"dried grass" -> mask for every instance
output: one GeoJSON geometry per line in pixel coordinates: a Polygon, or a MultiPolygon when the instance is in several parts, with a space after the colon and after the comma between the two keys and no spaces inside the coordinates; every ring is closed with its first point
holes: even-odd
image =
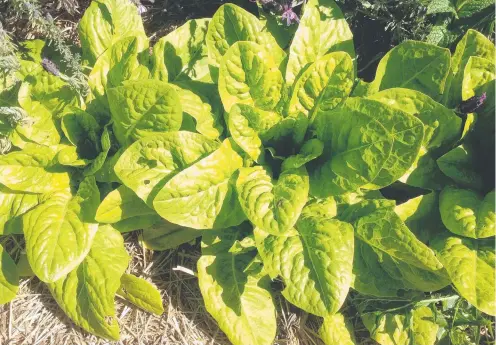
{"type": "MultiPolygon", "coordinates": [[[[44,284],[35,278],[23,279],[17,298],[13,302],[0,307],[0,345],[101,345],[105,344],[134,345],[160,344],[165,345],[230,345],[229,341],[205,309],[195,276],[186,272],[190,270],[195,271],[199,252],[198,245],[185,245],[173,250],[153,253],[140,247],[137,234],[126,235],[126,246],[132,258],[128,271],[153,282],[159,290],[163,298],[165,313],[160,317],[149,314],[116,297],[117,316],[121,327],[121,340],[117,342],[109,342],[90,335],[74,325],[60,309],[44,284]]],[[[283,298],[277,301],[279,312],[278,336],[275,345],[321,345],[316,334],[317,320],[293,308],[283,298]]],[[[15,251],[15,243],[3,243],[15,251]]]]}

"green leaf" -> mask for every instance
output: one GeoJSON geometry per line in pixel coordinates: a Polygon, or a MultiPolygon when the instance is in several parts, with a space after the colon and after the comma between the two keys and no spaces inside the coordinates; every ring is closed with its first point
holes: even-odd
{"type": "Polygon", "coordinates": [[[16,265],[5,249],[0,245],[0,305],[6,304],[15,298],[19,287],[19,277],[16,265]]]}
{"type": "Polygon", "coordinates": [[[89,75],[88,82],[92,92],[93,101],[90,105],[90,109],[99,107],[104,109],[97,109],[91,113],[104,114],[108,111],[109,106],[106,94],[107,89],[119,86],[126,80],[136,80],[147,79],[149,76],[148,68],[143,63],[147,64],[144,57],[148,52],[148,40],[142,36],[129,36],[121,39],[116,42],[99,57],[89,75]]]}
{"type": "Polygon", "coordinates": [[[162,220],[161,222],[149,228],[143,230],[142,234],[144,245],[147,248],[156,251],[161,251],[171,249],[177,247],[182,244],[190,242],[198,237],[202,236],[203,232],[195,229],[188,228],[162,220]]]}
{"type": "Polygon", "coordinates": [[[422,142],[422,146],[426,151],[451,145],[459,139],[462,126],[462,121],[454,112],[421,92],[409,89],[399,88],[391,88],[367,97],[378,101],[396,109],[401,110],[419,119],[424,125],[424,137],[422,142]]]}
{"type": "Polygon", "coordinates": [[[454,181],[459,185],[463,187],[479,190],[483,188],[483,180],[481,175],[474,169],[475,163],[475,158],[470,146],[460,145],[445,154],[439,158],[436,161],[439,168],[443,173],[454,181]]]}
{"type": "Polygon", "coordinates": [[[441,100],[446,87],[450,68],[450,53],[448,49],[438,47],[427,43],[415,41],[405,41],[388,52],[381,60],[378,65],[375,79],[372,88],[377,92],[383,90],[397,87],[402,88],[411,89],[422,92],[437,101],[441,100]]]}
{"type": "Polygon", "coordinates": [[[83,172],[83,176],[91,176],[96,174],[104,165],[111,148],[112,144],[110,137],[110,132],[108,128],[112,124],[108,123],[104,128],[100,140],[100,146],[101,150],[95,158],[90,164],[83,172]]]}
{"type": "Polygon", "coordinates": [[[282,172],[276,182],[273,182],[271,175],[263,166],[254,166],[256,167],[241,168],[239,172],[239,176],[236,182],[236,187],[240,204],[246,216],[254,225],[271,234],[276,235],[282,235],[288,232],[295,224],[298,219],[303,208],[308,200],[309,180],[305,167],[294,169],[286,170],[282,172]]]}
{"type": "Polygon", "coordinates": [[[35,275],[30,266],[26,253],[21,253],[19,259],[17,263],[17,270],[20,277],[34,277],[35,275]]]}
{"type": "Polygon", "coordinates": [[[321,57],[333,51],[343,51],[349,54],[353,60],[355,56],[352,33],[341,11],[336,3],[332,0],[311,0],[306,4],[303,15],[290,47],[288,63],[286,73],[286,82],[290,84],[294,83],[302,71],[310,64],[316,61],[321,57]]]}
{"type": "Polygon", "coordinates": [[[78,26],[79,37],[83,51],[83,57],[93,64],[99,56],[113,44],[122,38],[141,34],[145,35],[141,18],[136,7],[132,2],[115,0],[96,0],[91,3],[89,7],[85,12],[78,26]]]}
{"type": "Polygon", "coordinates": [[[264,49],[264,47],[253,42],[236,42],[226,52],[221,61],[219,73],[219,93],[223,104],[226,111],[229,112],[234,104],[238,103],[247,104],[265,110],[274,110],[280,99],[283,86],[283,77],[278,65],[278,61],[274,59],[273,52],[264,49]]]}
{"type": "Polygon", "coordinates": [[[7,188],[0,185],[0,235],[13,233],[22,234],[22,227],[19,223],[22,215],[39,204],[39,195],[36,194],[20,193],[12,191],[7,188]]]}
{"type": "Polygon", "coordinates": [[[200,289],[207,310],[218,323],[220,328],[234,345],[272,345],[276,334],[276,311],[270,288],[270,280],[263,272],[259,264],[252,264],[254,252],[231,253],[227,250],[238,240],[239,229],[228,228],[217,233],[213,232],[203,236],[202,255],[198,261],[198,277],[200,289]]]}
{"type": "Polygon", "coordinates": [[[187,22],[159,40],[153,47],[153,53],[151,57],[152,63],[152,74],[153,78],[165,81],[188,80],[206,80],[210,79],[210,72],[208,66],[208,52],[205,39],[210,19],[194,19],[187,22]]]}
{"type": "Polygon", "coordinates": [[[324,112],[332,110],[342,103],[346,97],[350,94],[354,81],[354,69],[352,60],[348,54],[344,52],[334,52],[321,57],[308,67],[297,80],[293,88],[292,95],[289,101],[289,114],[297,114],[301,113],[308,117],[311,123],[319,112],[324,112]]]}
{"type": "Polygon", "coordinates": [[[246,104],[234,104],[231,109],[227,117],[227,123],[229,131],[234,141],[254,160],[258,162],[263,160],[264,156],[264,151],[263,142],[266,142],[274,136],[273,133],[276,128],[274,126],[280,122],[282,118],[278,113],[258,109],[246,104]]]}
{"type": "Polygon", "coordinates": [[[121,284],[117,294],[140,308],[151,313],[158,315],[163,315],[164,310],[160,293],[154,285],[144,279],[126,273],[121,276],[120,282],[121,284]]]}
{"type": "Polygon", "coordinates": [[[494,0],[478,0],[474,1],[466,0],[456,0],[456,10],[459,18],[465,18],[473,16],[477,14],[486,8],[490,7],[494,5],[494,0]]]}
{"type": "MultiPolygon", "coordinates": [[[[355,234],[361,240],[375,248],[390,255],[394,258],[416,267],[436,273],[441,276],[444,276],[443,266],[436,258],[433,251],[418,239],[406,226],[392,208],[379,208],[374,211],[359,218],[354,222],[355,234]]],[[[358,209],[361,206],[357,205],[358,209]]]]}
{"type": "Polygon", "coordinates": [[[122,86],[108,90],[108,97],[111,110],[112,119],[114,120],[113,127],[116,137],[121,145],[126,146],[139,139],[160,132],[175,131],[180,129],[182,121],[182,109],[179,97],[172,87],[166,83],[154,80],[145,80],[139,81],[127,82],[122,86]]]}
{"type": "Polygon", "coordinates": [[[69,174],[65,172],[58,172],[52,164],[52,160],[55,158],[56,152],[53,148],[37,145],[29,145],[21,151],[14,151],[0,157],[0,184],[14,191],[36,193],[48,193],[57,190],[69,188],[69,174]]]}
{"type": "Polygon", "coordinates": [[[238,225],[245,219],[238,203],[234,183],[236,177],[235,173],[243,164],[243,158],[231,147],[231,143],[228,138],[219,148],[208,156],[198,161],[189,167],[183,170],[169,180],[153,201],[153,206],[157,213],[165,219],[173,223],[196,229],[202,229],[221,228],[238,225]]]}
{"type": "Polygon", "coordinates": [[[452,77],[451,86],[448,91],[448,98],[447,102],[448,106],[453,107],[457,106],[462,101],[462,83],[464,76],[464,71],[470,57],[474,56],[493,61],[496,51],[493,43],[482,34],[474,30],[469,29],[459,42],[453,55],[451,60],[453,79],[452,77]]]}
{"type": "Polygon", "coordinates": [[[341,312],[336,314],[325,317],[321,326],[319,330],[320,339],[321,338],[325,345],[356,345],[353,327],[350,321],[346,320],[341,312]]]}
{"type": "Polygon", "coordinates": [[[131,217],[111,224],[112,227],[121,233],[126,233],[131,232],[137,230],[146,229],[151,227],[160,222],[163,219],[155,213],[151,214],[140,216],[131,217]]]}
{"type": "Polygon", "coordinates": [[[432,0],[427,7],[427,10],[426,14],[429,15],[441,13],[448,13],[456,15],[456,10],[455,5],[453,0],[432,0]]]}
{"type": "Polygon", "coordinates": [[[128,265],[129,257],[124,247],[124,242],[121,234],[108,226],[101,226],[96,234],[92,247],[85,259],[70,273],[55,282],[48,284],[51,293],[61,308],[72,320],[78,326],[95,335],[111,340],[119,340],[119,328],[114,303],[115,295],[120,285],[120,279],[128,265]]]}
{"type": "Polygon", "coordinates": [[[436,251],[440,260],[444,264],[451,279],[458,292],[470,303],[480,310],[492,316],[496,316],[495,279],[494,273],[495,265],[494,242],[490,240],[480,241],[454,236],[446,236],[437,238],[431,245],[436,251]]]}
{"type": "Polygon", "coordinates": [[[435,316],[431,308],[425,307],[415,308],[417,309],[394,312],[378,312],[368,313],[361,315],[362,321],[371,334],[371,338],[382,345],[408,345],[412,344],[419,345],[434,345],[437,339],[436,337],[439,327],[436,322],[435,316]]]}
{"type": "Polygon", "coordinates": [[[394,211],[411,231],[416,235],[418,239],[427,244],[437,233],[444,231],[444,227],[441,220],[441,216],[439,210],[439,193],[431,192],[431,193],[413,198],[395,207],[394,211]]]}
{"type": "Polygon", "coordinates": [[[134,217],[147,216],[156,214],[153,209],[149,208],[144,201],[139,198],[132,190],[123,185],[108,194],[98,207],[95,218],[98,223],[114,223],[134,217]]]}
{"type": "Polygon", "coordinates": [[[137,195],[149,205],[151,205],[154,198],[170,177],[183,170],[200,159],[205,157],[219,147],[218,143],[199,134],[181,131],[177,132],[165,133],[143,138],[129,146],[120,157],[115,165],[114,171],[123,184],[134,191],[137,195]]]}
{"type": "Polygon", "coordinates": [[[307,141],[304,144],[297,155],[291,156],[284,160],[282,166],[282,170],[296,169],[317,158],[321,156],[323,152],[324,147],[323,142],[319,140],[314,138],[307,141]]]}
{"type": "Polygon", "coordinates": [[[265,269],[272,277],[281,276],[285,284],[285,288],[282,292],[283,296],[291,303],[307,312],[323,317],[336,312],[342,305],[348,293],[352,278],[353,246],[353,227],[349,224],[333,219],[329,219],[306,215],[298,220],[295,228],[284,236],[276,236],[266,233],[259,229],[255,229],[255,237],[258,250],[263,260],[265,269]]]}
{"type": "Polygon", "coordinates": [[[389,107],[379,102],[365,99],[349,98],[342,106],[330,112],[322,113],[317,118],[314,124],[316,130],[317,138],[324,142],[324,154],[316,161],[317,163],[310,175],[312,195],[321,196],[336,195],[355,191],[361,187],[376,189],[389,185],[402,176],[415,160],[418,154],[423,136],[423,126],[420,120],[400,110],[389,107]]]}
{"type": "Polygon", "coordinates": [[[253,15],[240,7],[233,4],[224,4],[217,10],[209,24],[206,39],[208,50],[209,61],[213,66],[218,67],[221,63],[222,58],[233,44],[239,41],[247,41],[256,43],[262,46],[262,49],[271,53],[275,60],[281,62],[284,58],[285,54],[272,36],[263,30],[263,24],[253,15]]]}
{"type": "Polygon", "coordinates": [[[83,143],[85,139],[89,139],[93,144],[97,143],[97,132],[99,131],[100,127],[94,117],[81,109],[73,107],[67,111],[67,113],[61,118],[61,127],[66,137],[73,145],[77,146],[83,143]]]}
{"type": "Polygon", "coordinates": [[[302,216],[312,216],[318,218],[329,218],[327,219],[334,218],[337,214],[337,205],[336,201],[333,197],[329,197],[324,199],[319,199],[311,198],[307,203],[302,211],[302,216]]]}
{"type": "Polygon", "coordinates": [[[217,93],[209,92],[209,89],[216,89],[215,85],[204,83],[188,81],[184,82],[179,82],[175,84],[171,84],[175,89],[178,94],[183,110],[183,120],[187,116],[194,118],[196,131],[211,139],[216,139],[222,134],[223,130],[222,122],[223,110],[219,97],[217,93]]]}
{"type": "Polygon", "coordinates": [[[472,238],[482,238],[491,237],[496,235],[495,224],[496,219],[495,210],[495,194],[494,190],[484,197],[471,190],[448,187],[441,192],[440,199],[440,211],[442,220],[447,229],[453,233],[459,235],[472,238]]]}
{"type": "Polygon", "coordinates": [[[80,185],[77,194],[73,196],[69,191],[58,191],[43,196],[39,205],[23,215],[23,227],[26,243],[26,250],[29,262],[33,270],[39,279],[45,282],[54,282],[66,275],[74,269],[82,262],[89,251],[98,228],[94,218],[99,200],[99,191],[93,178],[86,178],[80,185]]]}

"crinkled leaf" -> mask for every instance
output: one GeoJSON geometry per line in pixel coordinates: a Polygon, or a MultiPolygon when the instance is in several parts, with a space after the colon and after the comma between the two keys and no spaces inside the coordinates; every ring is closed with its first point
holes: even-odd
{"type": "Polygon", "coordinates": [[[77,194],[73,196],[69,191],[58,191],[43,196],[39,205],[23,215],[23,229],[26,242],[26,250],[29,262],[33,270],[39,279],[45,282],[54,282],[66,275],[74,269],[82,262],[89,251],[98,228],[94,218],[99,201],[99,191],[93,178],[86,178],[80,185],[77,194]]]}
{"type": "Polygon", "coordinates": [[[466,189],[461,189],[454,187],[447,187],[441,193],[439,206],[442,220],[447,229],[453,233],[459,235],[472,238],[484,238],[496,235],[495,224],[496,219],[495,210],[495,194],[494,190],[484,197],[476,192],[466,189]]]}
{"type": "Polygon", "coordinates": [[[325,345],[356,345],[354,333],[353,326],[349,320],[346,320],[343,314],[337,313],[325,317],[321,326],[319,330],[320,339],[321,338],[325,345]]]}
{"type": "Polygon", "coordinates": [[[52,161],[56,155],[56,151],[46,146],[34,145],[29,145],[21,151],[14,151],[0,157],[0,183],[10,189],[15,191],[35,193],[48,193],[56,190],[69,188],[69,175],[65,172],[60,172],[52,165],[52,161]]]}
{"type": "Polygon", "coordinates": [[[110,46],[122,38],[135,35],[141,34],[145,35],[142,21],[135,4],[129,1],[109,0],[98,0],[92,2],[89,7],[85,12],[78,26],[78,30],[84,58],[89,60],[90,64],[93,64],[99,56],[105,52],[110,46]]]}
{"type": "Polygon", "coordinates": [[[372,88],[375,92],[397,87],[411,89],[421,92],[429,96],[436,101],[440,101],[445,90],[450,69],[450,53],[448,49],[438,47],[434,45],[422,42],[414,41],[405,41],[388,52],[381,60],[378,65],[375,79],[372,88]]]}
{"type": "Polygon", "coordinates": [[[235,173],[243,164],[243,158],[231,147],[231,143],[228,138],[219,148],[208,156],[198,161],[171,178],[153,200],[153,207],[160,216],[173,223],[197,229],[222,228],[239,224],[246,218],[240,208],[234,185],[236,177],[235,173]]]}
{"type": "Polygon", "coordinates": [[[98,230],[90,250],[85,259],[68,274],[55,282],[48,284],[51,293],[61,308],[72,320],[75,324],[91,333],[110,340],[119,340],[119,329],[114,302],[115,295],[120,285],[120,279],[128,266],[129,258],[124,246],[124,242],[121,234],[109,226],[101,226],[98,230]]]}
{"type": "Polygon", "coordinates": [[[122,86],[108,90],[108,97],[111,110],[112,119],[114,120],[113,127],[116,137],[121,145],[126,146],[139,139],[160,132],[175,131],[180,129],[182,121],[182,109],[179,97],[173,87],[164,82],[153,80],[146,80],[142,81],[127,82],[122,86]]]}
{"type": "Polygon", "coordinates": [[[303,208],[308,200],[309,180],[305,167],[286,170],[281,173],[277,181],[274,182],[269,172],[262,166],[254,166],[256,167],[241,168],[236,183],[236,187],[240,204],[246,216],[254,225],[271,234],[276,235],[281,235],[287,233],[295,224],[298,219],[303,208]]]}
{"type": "Polygon", "coordinates": [[[286,73],[286,80],[290,85],[295,81],[300,73],[311,63],[315,62],[320,57],[332,51],[344,51],[354,58],[355,54],[352,38],[352,33],[338,5],[332,0],[311,0],[305,6],[304,12],[299,25],[292,42],[289,52],[289,58],[286,73]]]}
{"type": "Polygon", "coordinates": [[[153,199],[170,177],[183,170],[195,162],[206,156],[219,147],[218,143],[199,134],[181,131],[179,132],[163,133],[141,139],[128,147],[120,157],[115,165],[115,172],[124,185],[131,189],[143,200],[149,205],[152,205],[153,199]]]}
{"type": "Polygon", "coordinates": [[[233,253],[228,251],[238,238],[238,229],[228,228],[217,233],[213,233],[203,236],[202,255],[198,261],[198,277],[200,289],[207,310],[218,323],[220,328],[234,345],[272,345],[276,334],[276,311],[270,288],[270,280],[263,272],[259,264],[252,264],[254,252],[233,253]]]}
{"type": "Polygon", "coordinates": [[[480,310],[493,316],[496,315],[495,278],[494,274],[495,266],[494,242],[489,240],[476,240],[454,236],[450,236],[446,235],[438,238],[432,243],[432,247],[436,250],[439,258],[444,265],[454,285],[460,294],[470,303],[480,310]]]}
{"type": "Polygon", "coordinates": [[[151,313],[161,316],[164,310],[160,293],[154,285],[146,280],[135,276],[131,274],[124,273],[119,280],[121,284],[117,294],[140,308],[151,313]]]}
{"type": "Polygon", "coordinates": [[[188,80],[188,79],[197,80],[209,79],[208,56],[208,52],[205,39],[210,19],[194,19],[187,22],[159,40],[153,47],[152,62],[152,74],[153,78],[165,81],[188,80]]]}
{"type": "Polygon", "coordinates": [[[256,43],[262,46],[265,51],[271,52],[276,61],[281,62],[285,55],[284,51],[278,46],[274,38],[269,34],[263,30],[263,24],[252,14],[240,7],[233,4],[225,4],[220,7],[213,16],[209,24],[206,37],[206,42],[208,49],[209,62],[216,67],[220,65],[222,58],[233,44],[239,41],[247,41],[256,43]]]}
{"type": "Polygon", "coordinates": [[[293,88],[292,95],[289,104],[289,114],[294,114],[303,113],[312,123],[318,112],[323,112],[331,110],[341,104],[350,93],[354,82],[354,73],[352,60],[348,54],[344,52],[334,52],[321,57],[308,67],[297,80],[293,88]]]}
{"type": "Polygon", "coordinates": [[[259,229],[255,229],[255,236],[259,252],[263,260],[265,269],[272,277],[281,276],[285,284],[285,288],[282,293],[289,302],[310,313],[320,316],[325,316],[337,312],[346,298],[352,279],[353,253],[354,242],[353,237],[353,227],[349,224],[333,219],[320,218],[310,215],[299,219],[294,230],[283,236],[276,236],[266,233],[259,229]]]}
{"type": "Polygon", "coordinates": [[[20,193],[12,191],[7,188],[0,185],[0,235],[13,233],[22,234],[22,227],[20,223],[21,216],[25,213],[39,204],[39,194],[20,193]]]}
{"type": "Polygon", "coordinates": [[[87,138],[94,145],[98,142],[97,133],[99,131],[100,127],[98,123],[93,116],[82,110],[74,107],[75,108],[68,109],[67,113],[61,118],[61,127],[66,137],[73,145],[77,146],[84,143],[87,138]]]}
{"type": "Polygon", "coordinates": [[[368,313],[361,315],[362,321],[371,334],[371,338],[383,345],[408,345],[412,344],[419,345],[434,345],[437,339],[436,337],[439,327],[436,321],[433,311],[427,307],[420,307],[412,310],[404,309],[406,311],[390,312],[378,312],[368,313]]]}
{"type": "Polygon", "coordinates": [[[16,265],[5,249],[0,245],[0,305],[5,304],[9,302],[15,298],[19,287],[19,276],[16,265]]]}
{"type": "Polygon", "coordinates": [[[156,215],[155,211],[147,206],[145,202],[141,199],[130,189],[123,185],[108,194],[98,207],[95,219],[100,223],[116,223],[120,221],[134,217],[138,217],[152,215],[156,215]]]}
{"type": "Polygon", "coordinates": [[[274,110],[280,99],[283,86],[283,78],[272,52],[266,50],[261,46],[253,42],[237,42],[233,44],[222,58],[219,73],[219,93],[223,104],[226,111],[229,112],[234,104],[239,103],[251,105],[264,110],[274,110]]]}

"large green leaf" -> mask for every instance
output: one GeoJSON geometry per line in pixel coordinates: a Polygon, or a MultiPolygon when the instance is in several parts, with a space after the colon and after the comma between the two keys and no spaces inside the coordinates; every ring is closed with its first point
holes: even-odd
{"type": "Polygon", "coordinates": [[[12,191],[7,188],[0,185],[0,235],[12,233],[22,234],[21,216],[28,211],[39,204],[39,194],[20,193],[12,191]]]}
{"type": "Polygon", "coordinates": [[[286,80],[290,85],[295,81],[300,73],[310,64],[316,61],[322,56],[332,51],[343,51],[349,54],[353,59],[355,55],[352,38],[352,33],[338,5],[332,0],[311,0],[306,5],[299,25],[292,42],[289,53],[289,58],[286,73],[286,80]]]}
{"type": "Polygon", "coordinates": [[[349,98],[342,106],[330,112],[322,113],[317,117],[314,126],[316,130],[317,138],[324,142],[324,153],[317,161],[316,165],[311,173],[311,193],[318,196],[336,195],[355,191],[361,187],[376,189],[389,185],[402,176],[415,160],[418,154],[423,136],[423,126],[420,120],[400,110],[389,107],[377,101],[357,98],[349,98]]]}
{"type": "Polygon", "coordinates": [[[421,92],[429,96],[436,101],[440,101],[445,90],[450,69],[450,53],[448,49],[438,47],[427,43],[415,41],[405,41],[388,52],[381,60],[378,65],[375,79],[372,84],[370,93],[397,87],[411,89],[421,92]]]}
{"type": "Polygon", "coordinates": [[[299,219],[294,229],[284,236],[277,236],[271,235],[259,229],[255,229],[255,239],[266,270],[272,277],[281,276],[285,284],[285,288],[282,293],[288,301],[307,312],[323,317],[338,311],[347,296],[352,279],[353,253],[354,242],[353,237],[353,227],[349,224],[337,220],[306,215],[299,219]]]}
{"type": "Polygon", "coordinates": [[[338,313],[331,315],[324,318],[324,320],[319,330],[319,334],[321,338],[325,345],[356,345],[356,343],[352,324],[347,319],[346,321],[343,314],[338,313]]]}
{"type": "Polygon", "coordinates": [[[461,189],[454,187],[447,187],[441,193],[439,206],[442,220],[447,229],[453,233],[459,235],[472,238],[484,238],[491,237],[496,235],[495,224],[496,219],[495,210],[495,194],[494,190],[484,197],[476,192],[466,189],[461,189]]]}
{"type": "Polygon", "coordinates": [[[270,280],[263,272],[260,264],[252,264],[255,252],[243,252],[239,253],[228,251],[238,239],[239,229],[228,228],[218,232],[209,233],[203,236],[202,255],[198,261],[198,277],[200,289],[208,312],[212,315],[231,342],[235,345],[272,345],[276,334],[276,311],[270,288],[270,280]]]}
{"type": "Polygon", "coordinates": [[[95,98],[90,105],[90,109],[92,113],[103,114],[108,111],[109,107],[108,101],[106,95],[106,89],[119,86],[126,80],[134,80],[147,79],[149,75],[148,68],[141,63],[146,63],[145,54],[147,54],[148,44],[146,37],[140,36],[128,36],[117,41],[98,58],[91,71],[88,78],[88,83],[92,92],[91,98],[95,98]]]}
{"type": "Polygon", "coordinates": [[[89,251],[98,228],[94,218],[99,201],[99,191],[93,178],[86,178],[80,185],[77,194],[73,196],[69,191],[59,191],[44,195],[38,206],[23,215],[23,228],[26,244],[26,250],[29,262],[34,272],[41,281],[48,282],[54,282],[66,275],[74,269],[82,262],[89,251]]]}
{"type": "Polygon", "coordinates": [[[271,234],[276,235],[282,235],[288,232],[295,224],[298,219],[303,208],[308,200],[309,180],[305,167],[285,170],[280,175],[274,183],[269,172],[262,166],[241,168],[236,183],[236,187],[240,204],[246,216],[254,225],[271,234]]]}
{"type": "Polygon", "coordinates": [[[0,183],[14,191],[36,193],[48,193],[57,190],[69,188],[69,175],[65,172],[61,172],[51,163],[57,153],[54,149],[44,146],[30,144],[21,151],[13,151],[6,155],[0,157],[0,183]]]}
{"type": "Polygon", "coordinates": [[[341,104],[350,93],[354,82],[353,62],[348,54],[344,52],[334,52],[318,58],[316,62],[310,65],[297,80],[293,88],[292,95],[289,104],[289,114],[295,114],[302,113],[312,122],[318,112],[323,112],[331,110],[341,104]]]}
{"type": "Polygon", "coordinates": [[[283,118],[277,113],[258,109],[246,104],[234,104],[227,117],[227,123],[229,131],[234,141],[254,160],[258,162],[263,161],[264,155],[264,149],[263,142],[269,140],[273,135],[275,127],[283,118]]]}
{"type": "Polygon", "coordinates": [[[88,144],[87,140],[94,145],[98,142],[97,133],[100,128],[98,123],[93,116],[78,108],[75,107],[68,110],[61,120],[61,126],[65,136],[75,147],[84,143],[88,144]]]}
{"type": "Polygon", "coordinates": [[[162,300],[160,293],[155,286],[146,280],[133,275],[124,273],[119,280],[121,284],[117,294],[137,306],[146,311],[153,313],[160,316],[164,311],[162,300]]]}
{"type": "Polygon", "coordinates": [[[431,245],[436,251],[441,261],[445,266],[448,273],[454,285],[460,294],[470,303],[480,310],[493,316],[496,316],[495,277],[494,273],[495,267],[494,241],[488,240],[481,240],[477,241],[472,239],[446,235],[438,238],[431,245]]]}
{"type": "Polygon", "coordinates": [[[208,52],[205,39],[210,19],[194,19],[187,22],[159,40],[153,47],[152,62],[152,77],[164,81],[189,80],[187,79],[198,80],[209,79],[208,56],[208,52]]]}
{"type": "Polygon", "coordinates": [[[169,180],[153,201],[153,207],[160,216],[173,223],[196,229],[204,229],[221,228],[238,225],[246,218],[240,208],[234,185],[236,177],[235,173],[243,164],[243,159],[232,147],[228,138],[216,151],[183,170],[169,180]]]}
{"type": "Polygon", "coordinates": [[[239,103],[251,105],[266,110],[273,110],[280,100],[283,86],[283,77],[278,67],[278,62],[274,58],[273,53],[264,49],[264,47],[253,42],[237,42],[230,47],[222,58],[219,73],[219,93],[225,109],[228,113],[234,104],[239,103]]]}
{"type": "Polygon", "coordinates": [[[124,146],[128,145],[141,138],[155,134],[158,132],[175,131],[180,129],[182,121],[182,109],[179,97],[173,87],[164,82],[153,80],[145,80],[141,81],[127,82],[122,86],[108,90],[108,97],[112,115],[114,132],[120,144],[124,146]]]}
{"type": "Polygon", "coordinates": [[[19,287],[19,276],[16,265],[5,249],[0,245],[0,305],[4,304],[9,302],[15,298],[19,287]]]}
{"type": "Polygon", "coordinates": [[[262,46],[265,51],[271,52],[276,61],[281,62],[285,54],[272,36],[263,30],[263,24],[253,15],[240,7],[233,4],[224,4],[217,10],[209,24],[206,38],[206,42],[208,49],[209,62],[216,67],[220,65],[222,58],[233,44],[239,41],[248,41],[256,43],[262,46]]]}
{"type": "Polygon", "coordinates": [[[191,81],[184,81],[171,84],[178,94],[182,106],[183,114],[183,125],[187,116],[194,119],[196,131],[211,139],[216,139],[223,133],[222,119],[223,113],[223,109],[215,86],[211,84],[191,81]]]}
{"type": "Polygon", "coordinates": [[[131,189],[143,200],[149,205],[152,205],[153,199],[167,181],[168,178],[183,170],[195,162],[212,152],[219,147],[218,143],[207,138],[199,134],[181,131],[181,132],[164,133],[144,138],[134,143],[128,148],[124,152],[120,157],[115,165],[115,172],[124,185],[131,189]]]}
{"type": "Polygon", "coordinates": [[[412,310],[406,309],[395,312],[372,312],[361,315],[362,321],[371,334],[371,338],[383,345],[408,345],[412,344],[419,345],[433,345],[436,343],[439,326],[436,322],[435,316],[431,308],[425,307],[420,307],[412,310]]]}
{"type": "Polygon", "coordinates": [[[482,34],[470,28],[457,45],[451,61],[453,77],[451,81],[451,86],[446,95],[448,106],[453,107],[457,106],[462,101],[462,83],[464,76],[464,71],[470,57],[474,56],[493,61],[496,54],[496,51],[493,43],[486,37],[482,34]]]}
{"type": "Polygon", "coordinates": [[[142,236],[144,245],[147,248],[156,251],[161,251],[174,248],[180,245],[191,241],[198,237],[202,236],[203,232],[195,229],[188,228],[163,220],[152,227],[143,230],[142,236]]]}
{"type": "Polygon", "coordinates": [[[135,5],[131,1],[109,0],[94,0],[84,14],[79,23],[78,29],[84,58],[89,60],[90,64],[93,64],[99,56],[113,44],[124,37],[142,34],[145,35],[141,18],[135,5]]]}
{"type": "Polygon", "coordinates": [[[459,185],[463,187],[472,188],[478,190],[484,188],[482,176],[475,169],[476,165],[474,152],[470,146],[460,145],[438,158],[436,162],[440,170],[459,185]]]}
{"type": "Polygon", "coordinates": [[[119,340],[119,328],[114,303],[115,295],[120,285],[120,279],[128,265],[129,257],[124,247],[124,242],[120,233],[108,226],[101,226],[96,234],[92,247],[85,259],[71,272],[55,282],[48,284],[51,293],[61,308],[72,320],[75,324],[91,333],[110,340],[119,340]]]}
{"type": "Polygon", "coordinates": [[[115,223],[129,218],[152,215],[156,214],[154,210],[148,207],[145,202],[141,199],[129,188],[123,185],[108,194],[98,207],[95,219],[100,223],[115,223]]]}

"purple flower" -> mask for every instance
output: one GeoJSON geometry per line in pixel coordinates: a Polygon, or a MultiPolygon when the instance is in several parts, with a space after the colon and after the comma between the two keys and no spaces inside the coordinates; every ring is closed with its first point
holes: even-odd
{"type": "Polygon", "coordinates": [[[459,111],[464,114],[471,113],[475,112],[478,109],[485,103],[487,96],[486,92],[479,96],[474,96],[466,100],[461,102],[459,106],[459,111]]]}
{"type": "Polygon", "coordinates": [[[288,26],[289,26],[294,23],[299,23],[299,19],[296,13],[294,12],[293,11],[293,7],[292,9],[291,5],[285,4],[283,7],[282,19],[285,20],[286,20],[288,26]]]}
{"type": "Polygon", "coordinates": [[[43,58],[41,62],[41,64],[45,71],[46,71],[56,76],[60,76],[60,72],[57,67],[56,64],[47,58],[43,58]]]}

